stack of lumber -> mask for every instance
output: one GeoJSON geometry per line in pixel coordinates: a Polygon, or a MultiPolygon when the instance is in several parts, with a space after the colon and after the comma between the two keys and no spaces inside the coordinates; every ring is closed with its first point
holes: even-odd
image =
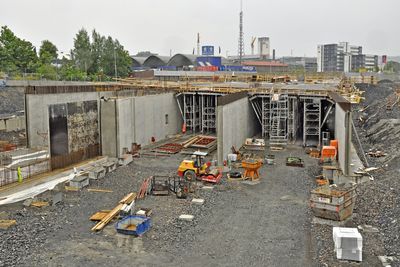
{"type": "Polygon", "coordinates": [[[124,198],[120,200],[118,205],[100,220],[91,230],[94,231],[99,231],[103,229],[112,219],[118,215],[122,207],[126,204],[130,204],[136,197],[136,193],[128,193],[124,198]]]}

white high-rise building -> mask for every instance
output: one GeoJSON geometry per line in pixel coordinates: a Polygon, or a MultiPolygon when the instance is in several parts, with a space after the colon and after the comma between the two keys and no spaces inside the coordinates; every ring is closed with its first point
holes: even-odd
{"type": "Polygon", "coordinates": [[[270,57],[270,41],[269,37],[259,37],[258,40],[258,49],[259,55],[261,59],[269,59],[270,57]]]}

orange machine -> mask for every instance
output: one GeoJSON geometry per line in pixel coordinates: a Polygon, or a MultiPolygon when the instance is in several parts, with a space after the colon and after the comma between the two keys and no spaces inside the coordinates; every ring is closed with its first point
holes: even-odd
{"type": "Polygon", "coordinates": [[[321,151],[321,158],[320,160],[321,162],[332,161],[336,159],[337,151],[336,147],[334,146],[323,146],[322,150],[321,151]]]}

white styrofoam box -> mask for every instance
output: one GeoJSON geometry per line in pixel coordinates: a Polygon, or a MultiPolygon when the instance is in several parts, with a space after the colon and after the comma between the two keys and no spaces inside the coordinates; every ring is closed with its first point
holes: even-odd
{"type": "Polygon", "coordinates": [[[335,244],[335,248],[340,249],[362,249],[362,237],[357,228],[335,227],[333,227],[333,239],[335,244]]]}
{"type": "Polygon", "coordinates": [[[361,263],[362,259],[362,249],[344,249],[336,248],[336,255],[337,259],[345,260],[360,261],[361,263]]]}

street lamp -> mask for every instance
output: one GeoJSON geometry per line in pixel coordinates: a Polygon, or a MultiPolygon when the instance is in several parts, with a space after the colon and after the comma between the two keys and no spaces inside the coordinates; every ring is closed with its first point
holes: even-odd
{"type": "Polygon", "coordinates": [[[117,83],[117,76],[118,78],[117,69],[116,52],[116,49],[118,48],[114,47],[114,64],[115,76],[115,80],[117,83]]]}

